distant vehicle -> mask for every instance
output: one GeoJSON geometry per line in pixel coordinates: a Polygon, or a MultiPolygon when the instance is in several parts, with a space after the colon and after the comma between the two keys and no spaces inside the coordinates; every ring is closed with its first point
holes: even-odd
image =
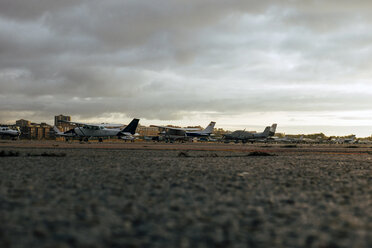
{"type": "Polygon", "coordinates": [[[358,140],[354,143],[361,144],[371,144],[372,142],[369,140],[358,140]]]}
{"type": "Polygon", "coordinates": [[[347,144],[352,144],[356,143],[356,137],[357,136],[353,135],[349,138],[346,138],[342,139],[342,143],[347,144]]]}
{"type": "Polygon", "coordinates": [[[315,143],[319,143],[317,144],[323,143],[323,139],[320,137],[316,138],[318,139],[304,138],[302,140],[303,143],[308,143],[310,144],[315,143]]]}
{"type": "Polygon", "coordinates": [[[329,143],[334,144],[352,144],[359,143],[355,136],[356,135],[353,135],[349,138],[334,138],[328,141],[329,143]]]}
{"type": "Polygon", "coordinates": [[[243,130],[237,130],[230,134],[225,134],[224,137],[225,142],[227,143],[230,141],[235,141],[236,144],[240,141],[243,143],[251,142],[260,141],[267,139],[275,135],[277,124],[272,124],[272,126],[267,126],[263,132],[259,133],[254,133],[243,130]]]}
{"type": "Polygon", "coordinates": [[[154,137],[152,136],[143,136],[143,140],[146,141],[153,141],[154,139],[154,137]]]}
{"type": "Polygon", "coordinates": [[[8,127],[0,127],[0,136],[4,137],[5,136],[9,137],[15,140],[15,139],[19,138],[19,137],[21,133],[19,129],[17,130],[11,129],[8,127]]]}
{"type": "Polygon", "coordinates": [[[317,139],[305,138],[304,135],[301,135],[299,138],[289,137],[286,136],[282,138],[277,138],[273,137],[272,139],[274,142],[281,143],[297,143],[295,144],[304,143],[319,143],[323,141],[321,139],[317,139]]]}
{"type": "Polygon", "coordinates": [[[124,140],[134,140],[134,136],[136,136],[135,131],[139,123],[139,119],[133,119],[126,127],[122,129],[116,128],[107,128],[110,127],[119,127],[124,125],[118,124],[89,124],[76,122],[64,121],[60,121],[63,122],[70,123],[78,126],[68,131],[64,132],[60,132],[57,127],[54,127],[54,130],[58,136],[68,137],[78,137],[82,141],[88,141],[89,139],[94,137],[99,138],[99,142],[103,142],[103,137],[112,137],[116,136],[124,140]]]}
{"type": "Polygon", "coordinates": [[[286,136],[282,138],[275,137],[271,137],[270,140],[271,140],[278,143],[298,143],[302,142],[303,138],[303,136],[302,136],[299,138],[294,138],[286,136]]]}
{"type": "Polygon", "coordinates": [[[171,142],[179,140],[179,141],[183,141],[187,140],[191,137],[208,137],[212,134],[214,127],[216,123],[212,121],[205,129],[201,130],[198,128],[179,128],[163,126],[154,126],[161,129],[159,140],[162,139],[166,141],[167,142],[171,142]]]}

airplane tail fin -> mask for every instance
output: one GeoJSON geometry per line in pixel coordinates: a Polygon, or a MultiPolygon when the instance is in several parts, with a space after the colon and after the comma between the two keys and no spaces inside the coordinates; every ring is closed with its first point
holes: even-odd
{"type": "Polygon", "coordinates": [[[273,125],[272,123],[272,127],[271,125],[269,132],[269,136],[274,136],[276,131],[277,125],[275,122],[273,125]]]}
{"type": "Polygon", "coordinates": [[[268,126],[267,126],[263,132],[263,134],[266,138],[267,137],[270,135],[270,128],[272,127],[268,126]]]}
{"type": "Polygon", "coordinates": [[[56,127],[58,126],[54,126],[53,129],[56,134],[60,134],[62,132],[56,127]]]}
{"type": "Polygon", "coordinates": [[[201,131],[201,133],[207,134],[211,134],[213,132],[215,124],[217,123],[212,121],[206,128],[201,131]]]}
{"type": "Polygon", "coordinates": [[[136,133],[135,132],[137,128],[139,121],[139,119],[134,119],[120,132],[127,133],[131,133],[132,135],[136,133]]]}

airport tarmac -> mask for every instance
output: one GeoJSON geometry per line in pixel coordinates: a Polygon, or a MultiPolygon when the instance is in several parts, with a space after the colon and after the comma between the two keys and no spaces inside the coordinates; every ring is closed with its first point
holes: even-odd
{"type": "Polygon", "coordinates": [[[146,142],[125,143],[111,142],[82,144],[51,141],[0,141],[0,247],[372,247],[372,147],[357,145],[321,145],[225,144],[203,143],[170,144],[146,142]]]}

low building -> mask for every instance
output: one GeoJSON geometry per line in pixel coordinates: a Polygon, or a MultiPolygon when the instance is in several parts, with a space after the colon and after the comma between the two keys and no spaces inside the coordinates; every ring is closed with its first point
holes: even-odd
{"type": "Polygon", "coordinates": [[[16,126],[21,127],[26,127],[31,125],[31,121],[26,120],[22,119],[16,121],[16,126]]]}
{"type": "Polygon", "coordinates": [[[48,124],[44,123],[36,124],[38,123],[31,123],[31,125],[30,126],[21,128],[22,134],[26,134],[24,135],[29,139],[38,139],[36,140],[48,139],[52,138],[51,136],[52,126],[48,124]],[[22,131],[25,129],[23,128],[26,128],[26,132],[22,131]]]}
{"type": "Polygon", "coordinates": [[[55,116],[54,117],[54,125],[57,126],[63,123],[64,125],[64,123],[60,121],[71,121],[71,117],[70,116],[66,116],[59,114],[61,115],[55,116]]]}
{"type": "Polygon", "coordinates": [[[150,127],[152,126],[148,127],[139,125],[138,126],[136,130],[140,136],[158,136],[159,132],[159,128],[155,127],[150,127]]]}
{"type": "Polygon", "coordinates": [[[50,134],[53,127],[45,123],[33,123],[30,121],[22,119],[16,121],[16,126],[20,128],[21,134],[21,138],[32,139],[39,139],[37,140],[45,139],[49,139],[51,138],[50,134]]]}

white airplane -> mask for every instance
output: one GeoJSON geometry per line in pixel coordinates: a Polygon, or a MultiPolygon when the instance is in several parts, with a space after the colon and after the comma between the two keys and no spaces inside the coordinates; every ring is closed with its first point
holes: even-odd
{"type": "Polygon", "coordinates": [[[8,127],[0,127],[0,136],[7,136],[12,138],[13,139],[17,139],[20,135],[21,134],[20,130],[17,130],[11,129],[8,127]]]}
{"type": "Polygon", "coordinates": [[[166,142],[170,141],[183,140],[183,141],[189,139],[189,137],[210,137],[214,129],[214,125],[217,123],[212,121],[205,129],[201,130],[198,128],[179,128],[163,126],[154,126],[159,128],[162,130],[160,134],[165,140],[166,142]]]}
{"type": "Polygon", "coordinates": [[[139,123],[139,119],[133,119],[125,128],[121,129],[117,128],[124,125],[118,124],[89,124],[76,122],[64,121],[60,121],[63,122],[70,123],[78,126],[68,131],[64,132],[60,132],[57,127],[54,127],[57,136],[72,137],[79,137],[80,141],[85,140],[83,141],[87,141],[93,137],[99,137],[99,142],[103,142],[103,137],[111,137],[116,136],[124,140],[133,140],[135,135],[135,131],[139,123]],[[109,127],[117,127],[115,128],[107,128],[109,127]]]}

